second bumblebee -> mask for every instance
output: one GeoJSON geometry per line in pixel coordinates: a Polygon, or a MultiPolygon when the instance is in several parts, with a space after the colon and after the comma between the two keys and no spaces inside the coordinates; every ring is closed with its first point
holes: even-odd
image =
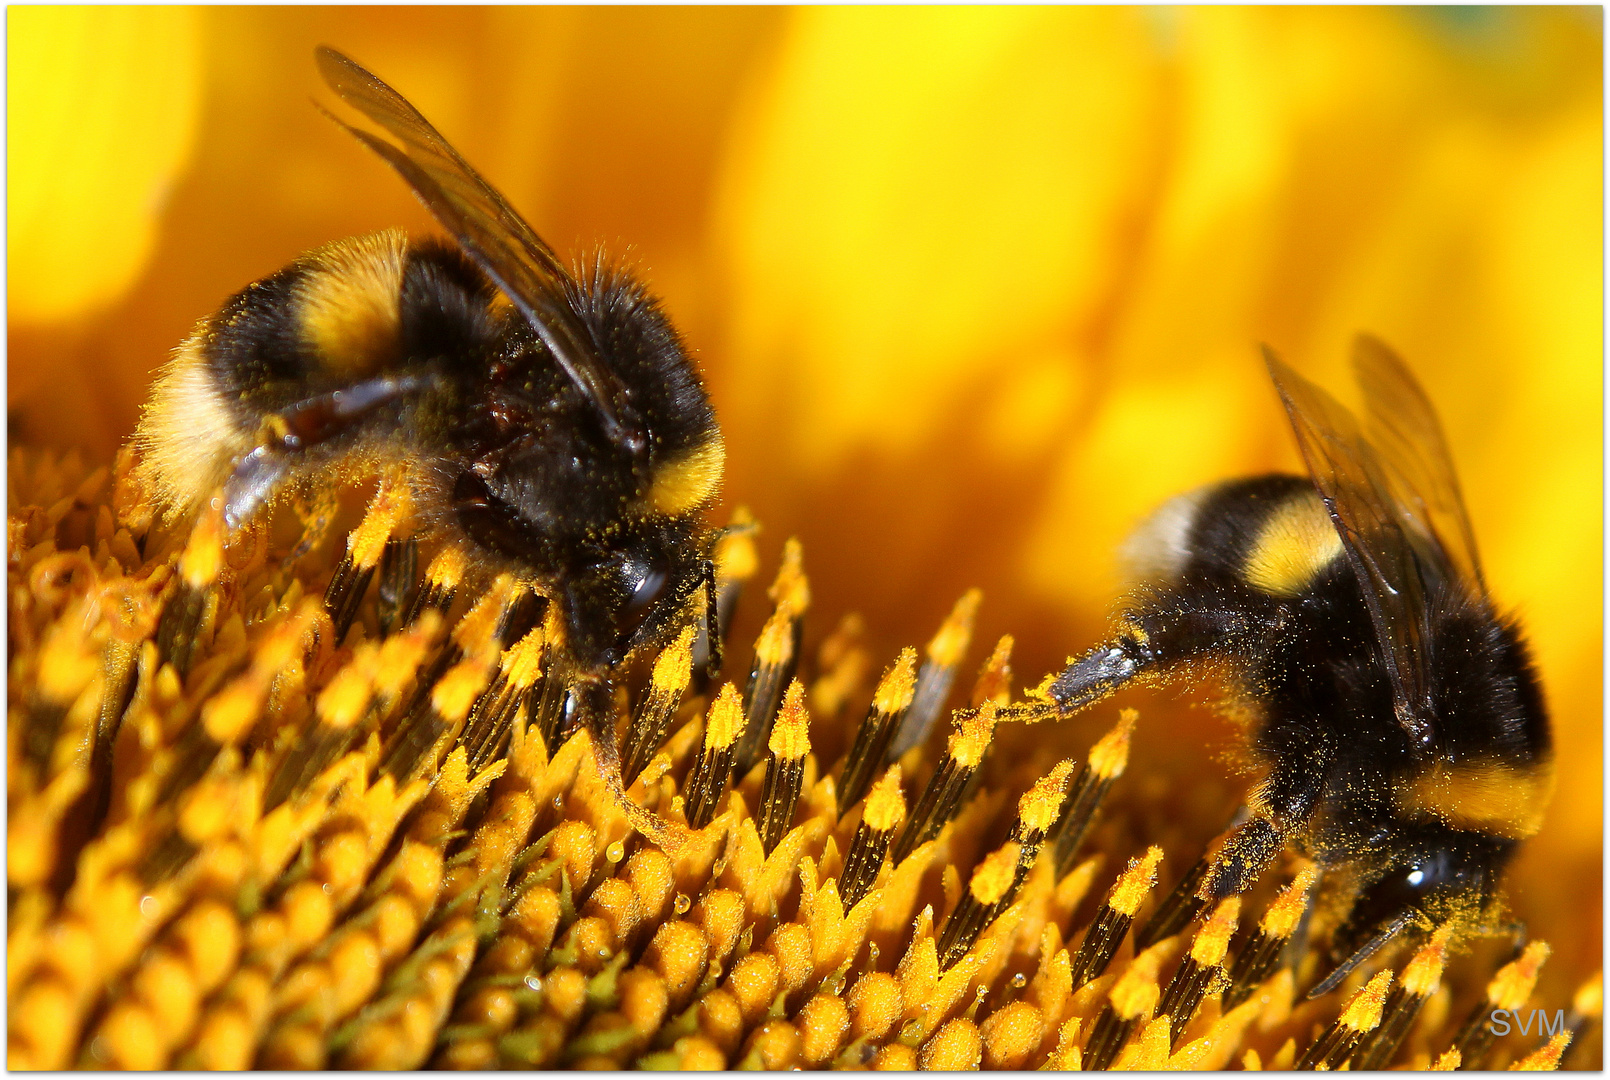
{"type": "Polygon", "coordinates": [[[1434,410],[1408,368],[1379,341],[1361,336],[1353,358],[1367,406],[1364,422],[1269,353],[1268,366],[1308,466],[1310,476],[1271,475],[1213,486],[1169,501],[1142,526],[1126,548],[1136,582],[1113,639],[1076,659],[1044,689],[1059,711],[1079,710],[1131,682],[1158,680],[1200,660],[1222,663],[1252,715],[1246,752],[1265,777],[1248,799],[1250,818],[1227,835],[1206,865],[1198,896],[1201,902],[1245,891],[1288,843],[1295,845],[1353,888],[1354,906],[1331,944],[1337,969],[1315,994],[1392,938],[1452,921],[1474,930],[1497,923],[1498,877],[1519,842],[1537,831],[1552,783],[1552,745],[1541,689],[1518,624],[1497,611],[1486,587],[1450,457],[1434,410]]]}

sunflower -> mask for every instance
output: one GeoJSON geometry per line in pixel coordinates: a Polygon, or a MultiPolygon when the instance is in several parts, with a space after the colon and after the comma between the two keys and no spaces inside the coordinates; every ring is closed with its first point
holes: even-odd
{"type": "Polygon", "coordinates": [[[1572,1005],[1572,1066],[1595,1066],[1601,895],[1601,31],[1596,12],[1321,10],[21,10],[9,12],[10,1053],[12,1065],[743,1065],[1301,1064],[1558,1061],[1564,1045],[1517,1034],[1483,1047],[1482,1008],[1572,1005]],[[635,675],[620,734],[648,757],[627,798],[691,830],[681,846],[650,843],[598,782],[590,740],[543,724],[540,679],[495,632],[514,586],[383,635],[374,603],[338,643],[318,602],[344,551],[339,530],[304,553],[282,535],[244,551],[152,527],[118,451],[165,353],[230,292],[330,238],[429,219],[306,104],[318,42],[340,46],[406,91],[563,252],[599,242],[641,267],[697,350],[729,443],[728,499],[763,525],[725,564],[740,603],[726,685],[678,687],[676,648],[635,675]],[[1311,1003],[1294,1000],[1308,961],[1280,954],[1311,898],[1299,863],[1187,927],[1151,924],[1244,790],[1203,752],[1230,739],[1221,718],[1170,695],[1141,694],[1058,728],[984,727],[991,705],[1098,636],[1118,587],[1110,555],[1138,516],[1171,494],[1224,477],[1298,466],[1252,347],[1265,340],[1331,386],[1357,329],[1380,333],[1414,361],[1447,423],[1495,596],[1522,608],[1561,746],[1554,804],[1508,876],[1511,906],[1544,948],[1447,956],[1434,943],[1311,1003]],[[889,771],[836,764],[943,672],[972,728],[935,706],[934,734],[889,771]],[[446,724],[414,769],[381,769],[384,741],[416,711],[446,724]],[[529,675],[490,758],[457,737],[529,675]],[[742,665],[772,677],[770,739],[741,743],[754,702],[742,665]],[[772,664],[766,623],[804,626],[800,654],[772,664]],[[741,744],[750,767],[734,772],[715,758],[741,744]]]}

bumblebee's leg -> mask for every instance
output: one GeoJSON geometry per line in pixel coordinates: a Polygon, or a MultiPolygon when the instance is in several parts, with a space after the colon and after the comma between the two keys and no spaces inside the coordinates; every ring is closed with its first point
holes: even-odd
{"type": "Polygon", "coordinates": [[[712,680],[718,676],[723,666],[723,644],[719,613],[718,595],[714,560],[708,558],[703,561],[703,587],[706,599],[705,610],[705,634],[707,646],[706,674],[712,680]]]}
{"type": "Polygon", "coordinates": [[[1072,662],[1046,689],[1062,713],[1075,712],[1099,701],[1146,672],[1210,654],[1234,653],[1251,632],[1248,615],[1233,604],[1222,603],[1159,605],[1130,614],[1118,639],[1098,646],[1072,662]]]}
{"type": "Polygon", "coordinates": [[[1212,866],[1202,882],[1198,896],[1213,902],[1240,893],[1253,884],[1285,846],[1292,835],[1304,827],[1322,797],[1329,756],[1328,745],[1319,739],[1306,746],[1285,748],[1270,774],[1249,802],[1254,816],[1231,832],[1214,857],[1212,866]]]}
{"type": "Polygon", "coordinates": [[[294,509],[303,526],[303,534],[297,545],[286,558],[286,563],[296,563],[325,541],[340,508],[339,492],[331,488],[320,488],[314,491],[301,493],[295,500],[294,509]]]}
{"type": "Polygon", "coordinates": [[[288,475],[302,452],[346,431],[375,410],[425,386],[425,377],[412,375],[380,377],[298,402],[283,411],[265,417],[258,431],[258,445],[239,460],[225,484],[223,509],[227,526],[233,530],[246,522],[266,501],[276,486],[288,475]]]}
{"type": "Polygon", "coordinates": [[[1108,696],[1151,665],[1155,658],[1143,636],[1132,633],[1091,650],[1073,662],[1052,682],[1047,691],[1062,712],[1070,712],[1082,709],[1108,696]]]}
{"type": "Polygon", "coordinates": [[[625,792],[608,685],[601,680],[574,683],[579,705],[578,726],[586,728],[591,742],[594,759],[601,780],[618,808],[635,828],[652,842],[673,856],[680,852],[689,834],[687,827],[660,817],[630,799],[625,792]]]}

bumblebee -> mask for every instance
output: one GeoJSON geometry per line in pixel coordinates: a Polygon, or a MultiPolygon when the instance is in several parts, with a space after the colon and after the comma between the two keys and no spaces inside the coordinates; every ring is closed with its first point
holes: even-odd
{"type": "Polygon", "coordinates": [[[1197,662],[1218,661],[1250,714],[1248,754],[1265,775],[1248,800],[1249,815],[1211,853],[1197,896],[1205,902],[1243,892],[1289,843],[1354,884],[1354,903],[1331,943],[1338,969],[1313,992],[1326,991],[1356,964],[1403,931],[1421,933],[1454,919],[1469,927],[1494,918],[1497,878],[1520,841],[1536,832],[1551,786],[1551,738],[1540,684],[1517,622],[1497,611],[1486,587],[1455,471],[1436,413],[1409,369],[1378,339],[1359,337],[1352,357],[1365,404],[1364,421],[1265,350],[1265,359],[1310,475],[1270,475],[1225,483],[1176,497],[1141,525],[1124,552],[1136,584],[1111,639],[1074,660],[1044,688],[1061,714],[1079,710],[1132,683],[1164,679],[1197,662]]]}
{"type": "Polygon", "coordinates": [[[560,607],[563,656],[581,682],[594,681],[636,648],[664,640],[704,587],[706,620],[713,619],[712,533],[698,514],[717,495],[725,452],[711,402],[675,330],[640,280],[600,261],[574,272],[420,114],[388,85],[337,51],[320,47],[315,60],[330,88],[395,139],[395,143],[332,118],[399,173],[454,241],[411,241],[395,230],[334,243],[245,288],[199,325],[158,381],[137,435],[143,478],[171,519],[195,511],[220,491],[225,525],[239,530],[291,491],[329,490],[358,475],[400,468],[405,476],[418,535],[458,546],[484,578],[507,570],[560,607]]]}

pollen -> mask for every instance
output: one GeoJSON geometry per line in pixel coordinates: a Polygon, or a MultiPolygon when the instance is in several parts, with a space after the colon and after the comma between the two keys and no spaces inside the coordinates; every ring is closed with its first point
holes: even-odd
{"type": "Polygon", "coordinates": [[[1344,1010],[1338,1023],[1359,1033],[1373,1030],[1380,1022],[1384,1003],[1393,978],[1392,971],[1377,973],[1344,1010]]]}
{"type": "Polygon", "coordinates": [[[1115,911],[1132,917],[1155,883],[1157,868],[1163,857],[1161,847],[1151,846],[1144,855],[1133,860],[1114,888],[1109,904],[1115,911]]]}
{"type": "Polygon", "coordinates": [[[985,703],[974,716],[964,719],[956,733],[951,736],[949,743],[950,756],[961,766],[975,769],[982,761],[994,731],[996,709],[992,703],[985,703]]]}
{"type": "Polygon", "coordinates": [[[1241,903],[1239,897],[1231,897],[1217,905],[1207,923],[1193,941],[1190,956],[1203,968],[1216,966],[1222,962],[1227,952],[1230,939],[1237,927],[1241,903]]]}
{"type": "Polygon", "coordinates": [[[707,747],[722,749],[731,746],[742,732],[744,719],[741,701],[736,687],[729,682],[722,689],[710,711],[705,737],[707,747]]]}
{"type": "Polygon", "coordinates": [[[966,593],[956,604],[949,616],[927,646],[926,655],[931,662],[942,667],[953,667],[960,663],[962,656],[970,642],[975,619],[982,601],[981,590],[974,589],[966,593]]]}
{"type": "Polygon", "coordinates": [[[809,717],[806,712],[804,688],[796,681],[790,685],[768,741],[768,749],[780,758],[791,761],[803,759],[810,752],[809,729],[809,717]]]}
{"type": "Polygon", "coordinates": [[[1446,951],[1451,935],[1451,927],[1438,929],[1429,943],[1416,953],[1403,972],[1402,984],[1407,993],[1415,997],[1424,998],[1435,992],[1440,982],[1446,960],[1446,951]]]}
{"type": "Polygon", "coordinates": [[[743,606],[722,677],[705,672],[702,617],[595,684],[571,675],[554,600],[536,583],[490,574],[458,547],[411,535],[405,487],[383,485],[350,535],[303,550],[266,529],[226,537],[214,515],[172,525],[139,510],[128,476],[49,458],[14,458],[9,561],[12,713],[8,786],[8,1064],[17,1069],[362,1068],[1193,1068],[1579,1067],[1595,1050],[1603,983],[1579,975],[1566,1032],[1500,1037],[1464,1031],[1465,1005],[1530,1009],[1548,947],[1537,942],[1498,971],[1453,923],[1410,948],[1382,949],[1366,986],[1298,1001],[1334,931],[1333,886],[1302,860],[1286,859],[1247,892],[1186,913],[1171,931],[1136,944],[1205,847],[1234,808],[1142,767],[1153,725],[1126,707],[1059,724],[1013,683],[1014,634],[974,650],[982,594],[968,590],[940,623],[890,641],[867,619],[814,621],[802,541],[770,546],[743,513],[716,546],[719,592],[743,606]],[[768,559],[777,569],[767,598],[739,595],[768,559]]]}
{"type": "Polygon", "coordinates": [[[894,765],[873,787],[867,798],[864,820],[871,828],[881,831],[890,831],[899,826],[906,816],[906,806],[901,791],[901,774],[899,765],[894,765]]]}
{"type": "Polygon", "coordinates": [[[1521,1009],[1530,997],[1536,985],[1540,968],[1552,951],[1546,942],[1533,942],[1528,944],[1520,958],[1501,969],[1487,987],[1487,997],[1495,1008],[1513,1011],[1521,1009]]]}
{"type": "Polygon", "coordinates": [[[1128,762],[1130,743],[1138,717],[1137,710],[1127,708],[1120,711],[1120,723],[1097,743],[1090,752],[1089,759],[1092,770],[1103,779],[1116,777],[1122,774],[1128,762]]]}
{"type": "Polygon", "coordinates": [[[1019,800],[1018,815],[1025,829],[1043,833],[1051,828],[1057,819],[1063,803],[1067,782],[1075,767],[1072,761],[1063,761],[1056,764],[1046,776],[1035,782],[1034,786],[1019,800]]]}
{"type": "Polygon", "coordinates": [[[974,872],[969,887],[971,894],[980,904],[991,905],[1001,898],[1010,886],[1015,872],[1020,852],[1020,845],[1009,842],[987,856],[974,872]]]}

